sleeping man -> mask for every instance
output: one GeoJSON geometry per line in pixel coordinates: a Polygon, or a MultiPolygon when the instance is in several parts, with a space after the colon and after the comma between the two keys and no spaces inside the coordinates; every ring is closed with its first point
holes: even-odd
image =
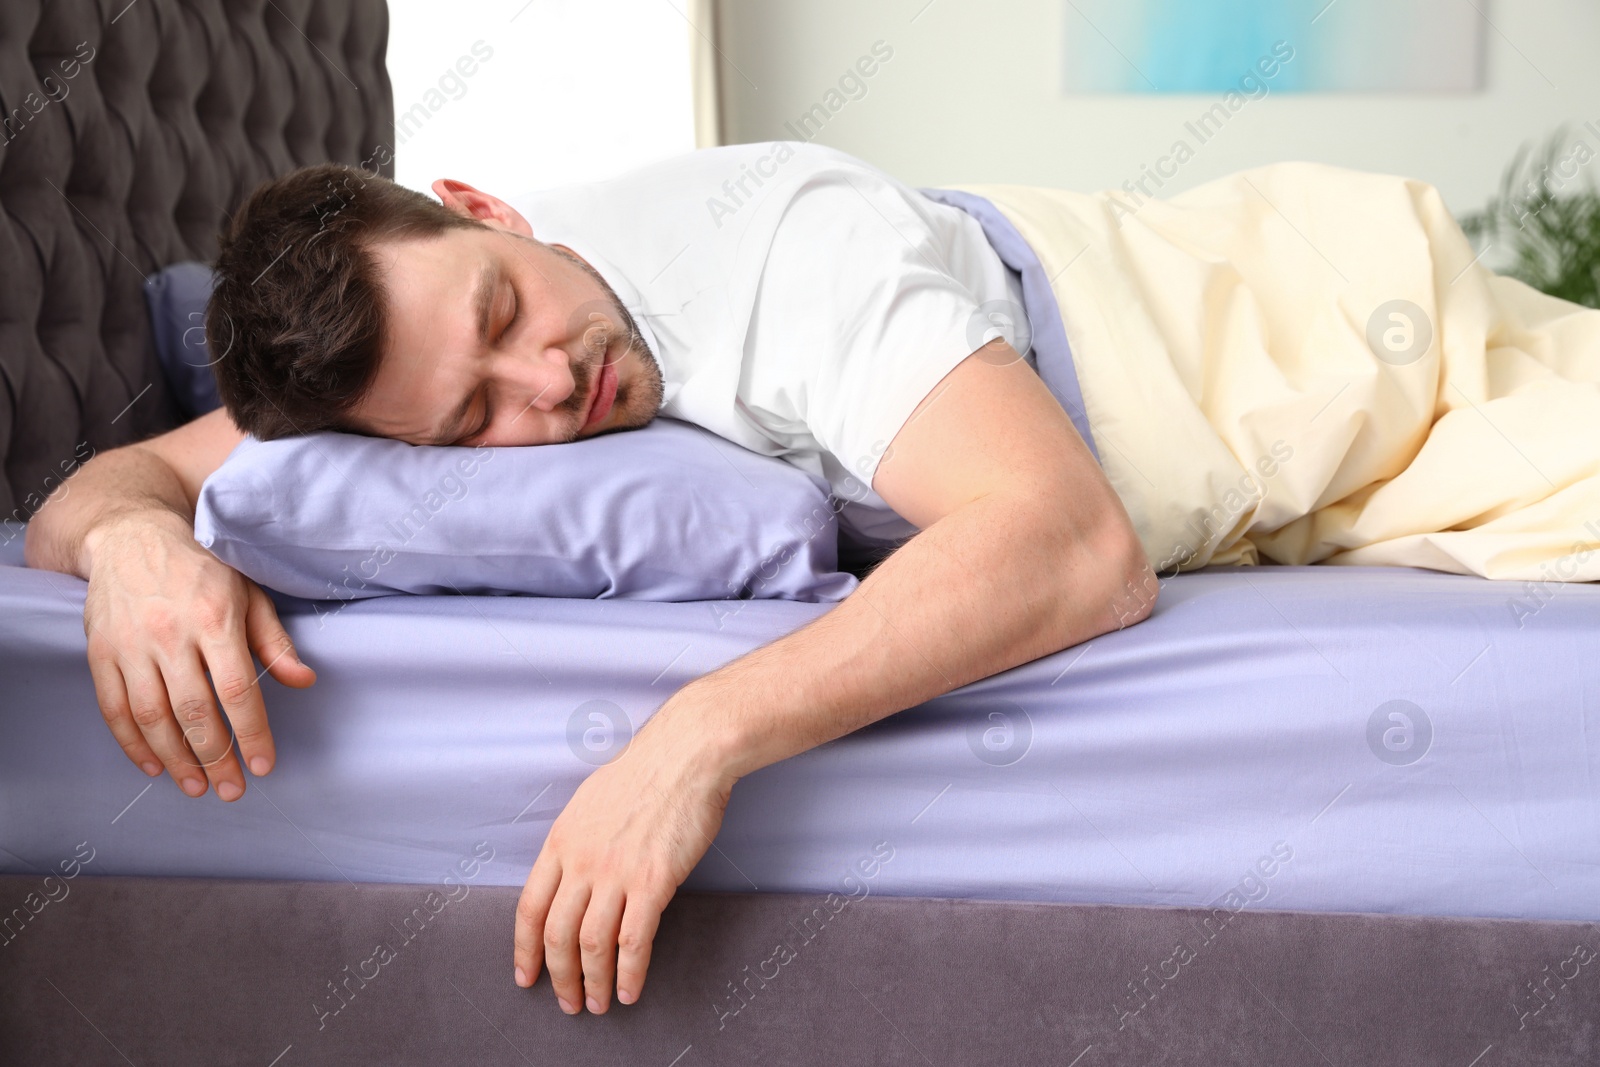
{"type": "Polygon", "coordinates": [[[880,561],[850,596],[808,625],[689,683],[666,700],[621,756],[586,778],[552,826],[518,903],[513,978],[528,987],[546,967],[565,1011],[639,997],[661,911],[714,839],[738,778],[952,689],[1148,617],[1162,572],[1218,563],[1390,563],[1537,581],[1599,578],[1600,490],[1600,316],[1486,271],[1428,185],[1295,163],[1245,172],[1168,200],[1004,186],[925,196],[842,152],[785,142],[701,150],[608,181],[504,201],[456,180],[433,184],[442,204],[351,167],[307,167],[257,189],[225,234],[206,326],[224,409],[87,463],[29,524],[27,563],[84,576],[89,660],[104,717],[129,758],[152,776],[167,771],[189,795],[241,796],[245,766],[264,776],[275,754],[251,653],[285,686],[312,684],[266,594],[193,540],[199,486],[247,433],[265,439],[329,429],[436,445],[534,446],[635,429],[665,413],[823,476],[843,499],[842,532],[880,561]]]}
{"type": "Polygon", "coordinates": [[[639,997],[660,912],[712,842],[734,783],[744,775],[963,685],[1146,617],[1155,580],[1124,510],[1064,410],[1028,363],[1004,340],[968,339],[982,304],[1016,295],[976,222],[833,150],[796,144],[759,193],[714,216],[705,204],[772,150],[739,147],[691,154],[608,183],[529,198],[521,210],[456,180],[435,183],[441,203],[350,167],[302,169],[256,191],[225,234],[206,328],[224,407],[160,437],[103,454],[84,466],[29,525],[27,562],[84,576],[90,664],[104,717],[129,758],[153,776],[165,769],[190,796],[240,797],[246,777],[270,772],[275,753],[251,652],[285,686],[313,684],[264,592],[195,543],[192,526],[199,487],[247,432],[264,439],[331,428],[431,445],[535,446],[639,428],[664,412],[748,446],[873,488],[841,516],[893,550],[851,595],[818,620],[686,685],[660,707],[620,757],[590,775],[552,826],[516,912],[514,978],[529,987],[545,965],[565,1009],[598,1011],[639,997]]]}

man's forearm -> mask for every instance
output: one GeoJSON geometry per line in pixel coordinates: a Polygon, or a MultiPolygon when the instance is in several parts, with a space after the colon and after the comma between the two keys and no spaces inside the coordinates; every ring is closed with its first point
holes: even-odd
{"type": "Polygon", "coordinates": [[[176,473],[157,455],[137,446],[128,446],[97,455],[78,470],[53,493],[29,523],[23,552],[28,567],[66,572],[87,580],[92,563],[93,533],[118,518],[135,515],[157,522],[186,525],[193,530],[193,508],[176,473]]]}
{"type": "Polygon", "coordinates": [[[1001,494],[991,494],[951,514],[913,538],[881,564],[845,601],[812,623],[683,687],[687,701],[667,703],[662,729],[695,734],[694,749],[715,752],[737,778],[948,691],[1144,618],[1154,598],[1130,608],[1123,593],[1131,582],[1154,589],[1145,556],[1130,532],[1111,524],[1076,535],[1062,528],[1059,514],[1001,494]]]}

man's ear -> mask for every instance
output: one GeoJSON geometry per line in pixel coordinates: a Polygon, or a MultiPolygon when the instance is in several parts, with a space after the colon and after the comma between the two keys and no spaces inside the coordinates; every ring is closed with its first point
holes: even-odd
{"type": "Polygon", "coordinates": [[[520,213],[500,199],[458,180],[443,178],[435,181],[431,187],[446,208],[458,214],[492,223],[526,237],[533,237],[531,226],[520,213]]]}

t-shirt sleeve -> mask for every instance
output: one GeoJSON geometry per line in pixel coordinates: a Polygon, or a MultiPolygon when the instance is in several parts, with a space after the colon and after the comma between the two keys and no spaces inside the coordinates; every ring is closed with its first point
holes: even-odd
{"type": "Polygon", "coordinates": [[[771,419],[775,430],[794,419],[853,476],[870,485],[882,455],[918,404],[970,353],[1004,332],[979,312],[986,300],[1006,299],[1004,267],[983,238],[980,225],[958,209],[938,204],[871,170],[841,169],[821,174],[798,190],[777,228],[762,273],[747,342],[745,396],[754,399],[754,417],[771,419]]]}

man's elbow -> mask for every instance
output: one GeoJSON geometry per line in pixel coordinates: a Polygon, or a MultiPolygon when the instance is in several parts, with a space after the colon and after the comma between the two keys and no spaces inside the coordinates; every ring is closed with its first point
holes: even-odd
{"type": "Polygon", "coordinates": [[[1087,570],[1101,578],[1091,586],[1095,591],[1088,623],[1094,628],[1094,636],[1133,625],[1149,617],[1153,611],[1159,592],[1159,581],[1145,551],[1129,523],[1110,523],[1093,537],[1085,539],[1078,551],[1089,554],[1090,560],[1087,570]]]}
{"type": "Polygon", "coordinates": [[[1121,629],[1145,620],[1152,613],[1158,597],[1160,585],[1158,578],[1141,543],[1131,531],[1127,534],[1121,557],[1120,584],[1113,590],[1109,613],[1115,629],[1121,629]]]}
{"type": "MultiPolygon", "coordinates": [[[[1034,508],[1032,534],[1041,552],[1036,558],[1042,565],[1029,569],[1022,580],[1030,585],[1026,595],[1034,607],[1030,629],[1040,640],[1039,656],[1050,654],[1143,621],[1152,614],[1159,590],[1158,578],[1130,520],[1123,514],[1094,514],[1083,509],[1064,514],[1061,509],[1034,508]]],[[[1034,505],[1042,494],[1034,494],[1034,505]]]]}

